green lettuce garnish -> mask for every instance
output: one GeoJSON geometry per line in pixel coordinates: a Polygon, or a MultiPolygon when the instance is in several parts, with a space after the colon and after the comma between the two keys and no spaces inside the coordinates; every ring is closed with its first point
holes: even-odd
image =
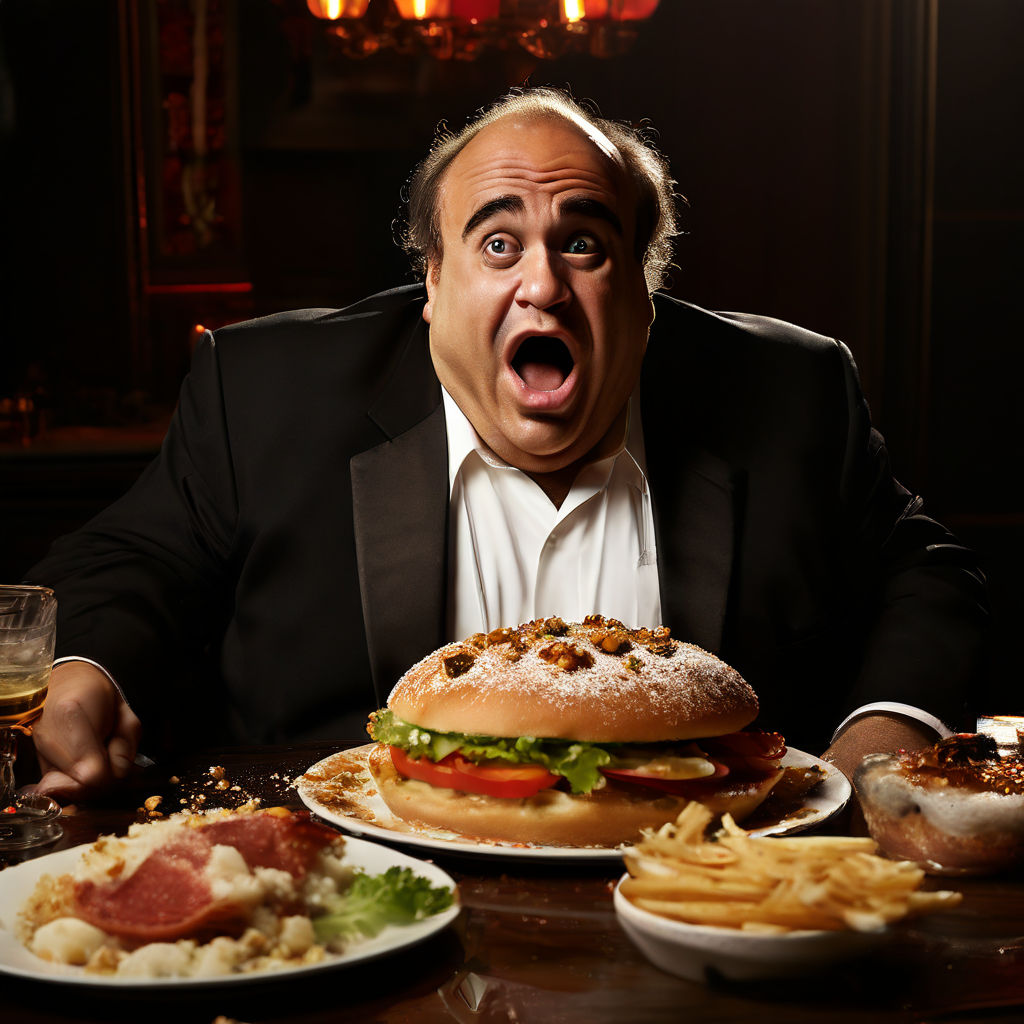
{"type": "Polygon", "coordinates": [[[477,763],[488,760],[500,760],[512,763],[541,765],[553,774],[566,778],[573,793],[587,793],[604,783],[599,769],[613,761],[608,747],[586,742],[528,737],[505,738],[426,730],[400,719],[387,708],[376,712],[368,731],[374,740],[403,749],[413,758],[425,757],[436,762],[456,751],[467,759],[477,763]]]}
{"type": "Polygon", "coordinates": [[[453,892],[447,887],[433,886],[428,879],[414,874],[410,868],[394,866],[375,876],[357,871],[349,888],[343,893],[330,897],[326,902],[326,912],[313,919],[314,932],[318,943],[327,944],[377,936],[387,925],[407,925],[442,912],[453,904],[453,892]]]}

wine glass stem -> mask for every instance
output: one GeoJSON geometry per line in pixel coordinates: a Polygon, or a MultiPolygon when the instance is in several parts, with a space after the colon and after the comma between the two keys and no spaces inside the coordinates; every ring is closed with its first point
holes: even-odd
{"type": "Polygon", "coordinates": [[[14,767],[17,751],[17,733],[12,729],[5,727],[0,727],[0,813],[7,807],[13,803],[15,798],[15,780],[14,767]]]}

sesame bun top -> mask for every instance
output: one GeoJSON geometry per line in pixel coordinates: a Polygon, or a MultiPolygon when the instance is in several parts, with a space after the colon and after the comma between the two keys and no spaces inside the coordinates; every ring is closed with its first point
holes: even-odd
{"type": "Polygon", "coordinates": [[[632,629],[615,620],[592,614],[581,623],[568,624],[557,618],[541,619],[512,628],[499,629],[439,648],[408,670],[392,690],[387,706],[401,719],[429,730],[501,737],[524,736],[599,742],[649,743],[720,735],[742,729],[756,718],[759,706],[754,691],[734,669],[701,648],[672,639],[666,627],[632,629]]]}

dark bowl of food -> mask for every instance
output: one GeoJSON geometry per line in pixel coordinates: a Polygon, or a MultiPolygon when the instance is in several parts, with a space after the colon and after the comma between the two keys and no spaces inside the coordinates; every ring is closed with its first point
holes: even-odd
{"type": "Polygon", "coordinates": [[[986,875],[1012,870],[1024,864],[1024,761],[1021,750],[1000,748],[988,734],[956,734],[922,750],[870,755],[856,768],[854,784],[870,834],[888,856],[916,861],[932,875],[986,875]]]}

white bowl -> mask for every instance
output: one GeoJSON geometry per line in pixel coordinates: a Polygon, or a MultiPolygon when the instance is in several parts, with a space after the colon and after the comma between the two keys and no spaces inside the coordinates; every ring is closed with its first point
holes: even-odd
{"type": "Polygon", "coordinates": [[[713,975],[737,981],[799,976],[828,965],[864,954],[887,941],[889,933],[885,931],[861,932],[848,930],[830,931],[813,930],[768,934],[715,926],[689,924],[663,917],[637,907],[622,894],[621,887],[628,874],[619,881],[614,892],[614,904],[620,923],[628,936],[652,963],[671,974],[691,980],[705,982],[713,975]]]}

